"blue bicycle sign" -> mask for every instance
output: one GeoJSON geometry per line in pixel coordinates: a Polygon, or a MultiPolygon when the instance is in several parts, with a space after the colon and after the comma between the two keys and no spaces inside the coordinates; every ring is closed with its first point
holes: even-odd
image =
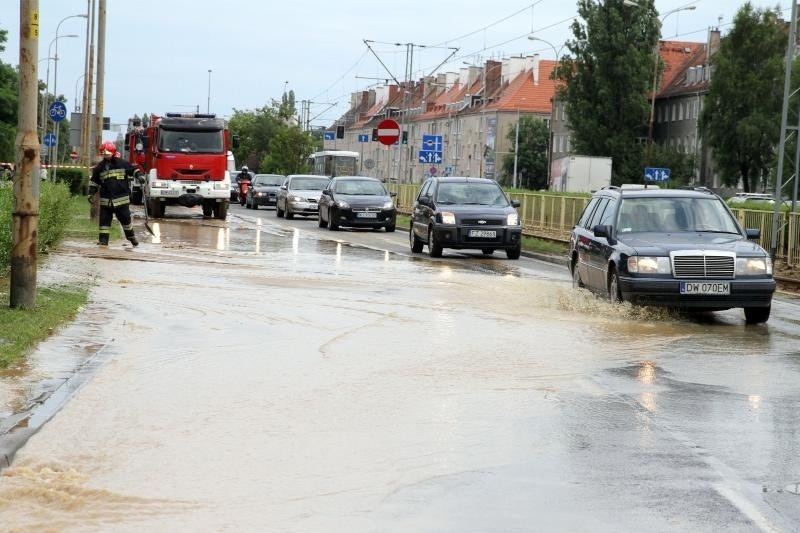
{"type": "Polygon", "coordinates": [[[65,119],[67,114],[67,109],[65,105],[60,101],[56,101],[51,104],[48,111],[49,117],[55,122],[59,122],[65,119]]]}

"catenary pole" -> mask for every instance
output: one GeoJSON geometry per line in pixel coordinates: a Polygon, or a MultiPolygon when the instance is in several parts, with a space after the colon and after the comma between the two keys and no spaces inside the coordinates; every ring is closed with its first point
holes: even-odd
{"type": "Polygon", "coordinates": [[[103,141],[104,92],[105,58],[106,16],[106,0],[99,0],[99,6],[97,24],[97,65],[96,88],[95,121],[95,133],[94,146],[99,147],[103,141]]]}
{"type": "Polygon", "coordinates": [[[12,236],[10,283],[10,308],[34,309],[36,303],[37,241],[39,214],[39,188],[38,173],[33,173],[39,166],[40,146],[37,131],[38,76],[39,0],[20,0],[20,23],[18,131],[16,139],[16,170],[13,187],[12,236]]]}

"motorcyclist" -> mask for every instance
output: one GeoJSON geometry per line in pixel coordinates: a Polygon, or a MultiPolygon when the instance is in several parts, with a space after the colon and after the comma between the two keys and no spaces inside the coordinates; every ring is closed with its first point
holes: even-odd
{"type": "Polygon", "coordinates": [[[114,157],[117,152],[115,144],[109,140],[101,144],[100,151],[103,159],[95,165],[90,182],[88,199],[91,204],[94,194],[99,193],[100,197],[99,228],[99,245],[108,246],[111,224],[115,214],[121,225],[126,237],[134,247],[139,244],[132,227],[129,205],[130,201],[130,192],[129,181],[134,172],[133,167],[126,161],[119,157],[114,157]]]}

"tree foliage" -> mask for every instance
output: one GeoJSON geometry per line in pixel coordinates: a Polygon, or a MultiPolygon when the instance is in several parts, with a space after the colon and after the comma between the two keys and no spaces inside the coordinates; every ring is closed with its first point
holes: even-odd
{"type": "MultiPolygon", "coordinates": [[[[541,118],[522,115],[519,122],[519,147],[517,161],[517,171],[519,176],[518,187],[537,190],[548,188],[548,148],[549,133],[547,124],[541,118]]],[[[514,159],[514,153],[503,156],[503,171],[506,176],[511,176],[512,180],[508,184],[513,183],[514,159]]],[[[507,137],[513,147],[516,136],[516,128],[512,128],[507,137]]]]}
{"type": "Polygon", "coordinates": [[[774,151],[779,139],[783,89],[786,37],[779,12],[773,9],[757,9],[747,2],[736,14],[733,28],[721,41],[719,50],[711,59],[713,73],[701,120],[702,126],[707,133],[717,166],[726,185],[736,186],[741,181],[746,192],[755,191],[760,181],[767,176],[774,161],[774,151]]]}
{"type": "Polygon", "coordinates": [[[314,141],[309,133],[301,131],[295,120],[296,112],[294,92],[290,91],[283,95],[280,101],[273,100],[270,105],[253,110],[234,110],[234,114],[229,123],[230,130],[240,138],[239,148],[234,151],[236,162],[260,173],[277,173],[282,174],[299,173],[306,170],[306,158],[314,149],[314,141]]]}
{"type": "MultiPolygon", "coordinates": [[[[15,142],[18,119],[18,78],[17,71],[11,66],[0,61],[0,161],[15,161],[15,142]]],[[[0,30],[0,52],[5,50],[5,43],[7,39],[7,30],[0,30]]]]}
{"type": "Polygon", "coordinates": [[[559,91],[559,97],[564,99],[571,129],[573,152],[581,155],[613,157],[613,183],[642,181],[642,144],[636,140],[646,137],[649,113],[648,99],[655,48],[658,42],[660,28],[653,0],[639,0],[638,6],[625,6],[622,0],[607,0],[601,3],[590,0],[578,0],[579,18],[572,23],[573,40],[566,42],[569,53],[561,61],[556,77],[564,82],[559,91]]]}

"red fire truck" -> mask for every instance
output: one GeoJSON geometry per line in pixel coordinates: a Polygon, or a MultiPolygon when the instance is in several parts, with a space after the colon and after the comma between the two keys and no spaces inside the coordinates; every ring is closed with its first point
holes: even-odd
{"type": "Polygon", "coordinates": [[[139,204],[146,200],[148,215],[158,218],[164,216],[166,205],[181,205],[187,207],[202,206],[204,216],[226,220],[230,197],[230,175],[228,169],[228,159],[236,139],[231,136],[224,121],[213,114],[185,113],[166,113],[164,117],[152,115],[146,125],[136,118],[130,120],[125,139],[125,145],[129,162],[144,173],[144,180],[141,184],[134,181],[131,197],[132,203],[139,204]]]}

